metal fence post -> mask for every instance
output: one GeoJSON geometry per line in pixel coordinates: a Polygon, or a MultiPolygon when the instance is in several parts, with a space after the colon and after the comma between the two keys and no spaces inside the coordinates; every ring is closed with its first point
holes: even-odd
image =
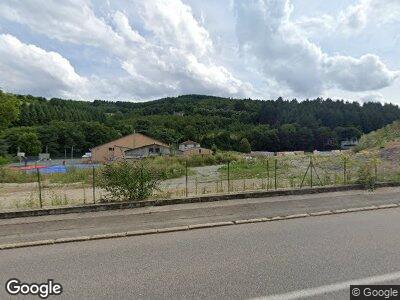
{"type": "Polygon", "coordinates": [[[374,163],[374,167],[375,177],[376,182],[378,179],[378,174],[377,167],[378,169],[377,164],[376,160],[375,159],[374,163]]]}
{"type": "Polygon", "coordinates": [[[267,190],[269,190],[270,182],[269,166],[269,160],[267,157],[267,190]]]}
{"type": "Polygon", "coordinates": [[[343,183],[346,184],[347,184],[347,160],[348,159],[344,158],[343,167],[343,183]]]}
{"type": "Polygon", "coordinates": [[[188,196],[188,163],[186,159],[185,164],[185,194],[187,198],[188,196]]]}
{"type": "Polygon", "coordinates": [[[144,193],[143,188],[144,190],[143,174],[143,163],[141,163],[140,168],[140,194],[143,195],[144,193]]]}
{"type": "Polygon", "coordinates": [[[228,161],[227,164],[227,171],[228,171],[227,175],[228,191],[229,194],[230,190],[230,161],[228,161]]]}
{"type": "Polygon", "coordinates": [[[41,209],[43,205],[42,200],[41,182],[41,180],[40,173],[38,168],[36,168],[37,174],[38,185],[39,193],[39,201],[40,207],[41,209]]]}
{"type": "Polygon", "coordinates": [[[310,157],[310,186],[312,189],[313,185],[313,163],[311,155],[310,157]]]}
{"type": "Polygon", "coordinates": [[[92,185],[93,197],[93,201],[94,205],[96,203],[95,188],[95,168],[96,167],[92,166],[92,185]]]}
{"type": "Polygon", "coordinates": [[[275,157],[274,166],[274,187],[276,191],[277,188],[277,160],[275,157]]]}

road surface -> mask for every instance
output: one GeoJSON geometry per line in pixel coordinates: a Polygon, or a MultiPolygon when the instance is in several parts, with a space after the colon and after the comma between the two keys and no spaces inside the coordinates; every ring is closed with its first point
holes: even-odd
{"type": "MultiPolygon", "coordinates": [[[[361,279],[368,283],[391,284],[400,283],[400,208],[261,223],[143,236],[6,250],[0,253],[0,277],[1,287],[10,278],[15,277],[26,282],[41,282],[51,278],[63,285],[64,293],[55,299],[243,299],[277,296],[279,300],[288,292],[287,299],[296,299],[301,295],[313,299],[349,299],[348,285],[350,280],[361,279]]],[[[2,288],[0,292],[0,299],[19,299],[9,297],[2,288]]]]}
{"type": "Polygon", "coordinates": [[[309,213],[329,210],[395,203],[400,203],[400,187],[379,189],[373,193],[365,191],[353,191],[306,195],[269,197],[267,198],[231,200],[203,203],[186,204],[111,211],[24,218],[0,220],[0,245],[4,244],[51,239],[93,235],[146,229],[161,228],[221,221],[230,221],[253,218],[282,216],[301,213],[309,213]]]}

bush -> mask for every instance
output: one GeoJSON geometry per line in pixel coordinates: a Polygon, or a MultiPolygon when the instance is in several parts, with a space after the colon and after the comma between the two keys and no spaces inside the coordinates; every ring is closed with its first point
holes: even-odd
{"type": "Polygon", "coordinates": [[[250,153],[251,151],[251,146],[249,142],[246,138],[242,138],[239,143],[239,151],[245,153],[250,153]]]}
{"type": "Polygon", "coordinates": [[[0,183],[24,183],[33,182],[37,181],[36,176],[36,174],[28,174],[23,171],[12,169],[3,166],[1,167],[0,168],[0,183]]]}
{"type": "Polygon", "coordinates": [[[0,166],[3,165],[7,164],[11,161],[10,160],[8,157],[0,156],[0,166]]]}
{"type": "Polygon", "coordinates": [[[143,162],[134,162],[123,161],[105,165],[101,170],[99,176],[99,186],[104,189],[109,193],[110,200],[129,201],[136,201],[145,199],[152,195],[153,192],[157,187],[161,177],[158,171],[147,163],[143,162]]]}
{"type": "Polygon", "coordinates": [[[365,187],[364,188],[369,190],[372,191],[375,189],[377,179],[375,175],[375,165],[371,160],[363,165],[358,169],[358,176],[357,183],[361,184],[365,187]]]}

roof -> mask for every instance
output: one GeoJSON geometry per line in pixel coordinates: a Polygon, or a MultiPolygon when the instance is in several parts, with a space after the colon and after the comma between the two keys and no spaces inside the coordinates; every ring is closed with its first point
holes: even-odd
{"type": "Polygon", "coordinates": [[[195,142],[191,140],[187,140],[187,141],[181,143],[181,145],[194,144],[200,144],[197,142],[195,142]]]}
{"type": "Polygon", "coordinates": [[[167,148],[171,148],[167,145],[162,145],[155,143],[151,143],[153,144],[148,144],[138,147],[134,148],[130,148],[122,147],[120,148],[124,148],[127,150],[123,150],[126,152],[127,151],[139,149],[151,146],[161,146],[167,148]]]}
{"type": "MultiPolygon", "coordinates": [[[[91,148],[91,150],[98,148],[111,143],[114,142],[116,143],[117,142],[120,140],[130,136],[132,136],[132,138],[135,138],[135,136],[143,136],[157,142],[153,144],[157,144],[165,147],[169,147],[168,145],[153,138],[140,133],[133,133],[128,135],[127,135],[111,141],[109,141],[105,143],[101,144],[91,148]]],[[[116,146],[124,148],[123,146],[116,145],[116,146]]],[[[142,147],[141,145],[140,147],[142,147]]],[[[126,148],[128,148],[127,146],[126,148]]],[[[133,147],[132,149],[134,149],[133,147]]]]}

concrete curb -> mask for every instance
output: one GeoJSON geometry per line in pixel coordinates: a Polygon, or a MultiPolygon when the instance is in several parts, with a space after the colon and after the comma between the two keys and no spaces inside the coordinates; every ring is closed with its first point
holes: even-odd
{"type": "Polygon", "coordinates": [[[133,231],[94,235],[90,236],[85,236],[64,238],[44,240],[25,242],[5,244],[0,245],[0,250],[14,249],[18,248],[38,246],[59,244],[64,243],[78,242],[94,240],[117,238],[132,236],[136,236],[154,234],[183,231],[226,226],[257,223],[260,222],[268,222],[301,218],[313,217],[338,214],[384,209],[395,208],[400,207],[400,204],[393,203],[383,205],[362,207],[343,209],[331,211],[326,211],[307,213],[302,213],[285,216],[268,217],[230,221],[196,224],[172,227],[155,229],[149,229],[133,231]]]}
{"type": "MultiPolygon", "coordinates": [[[[143,207],[193,203],[206,202],[252,198],[257,198],[292,195],[301,195],[323,193],[344,191],[357,190],[361,190],[363,189],[362,185],[354,184],[355,185],[335,186],[327,186],[310,188],[294,189],[285,189],[242,192],[217,195],[211,195],[182,198],[140,201],[136,202],[124,202],[104,203],[68,206],[54,208],[32,209],[9,211],[0,212],[0,219],[5,219],[51,215],[78,213],[101,211],[136,208],[143,207]]],[[[400,183],[390,182],[376,183],[377,188],[400,186],[400,183]]]]}

